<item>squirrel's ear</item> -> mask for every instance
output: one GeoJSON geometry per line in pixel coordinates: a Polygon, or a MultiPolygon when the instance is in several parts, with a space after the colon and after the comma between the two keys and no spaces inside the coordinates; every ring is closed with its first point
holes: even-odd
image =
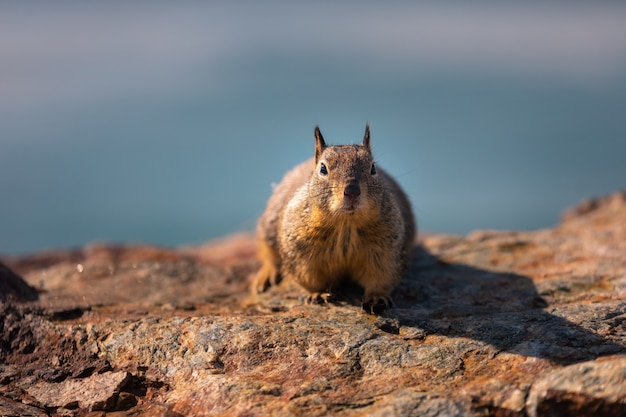
{"type": "Polygon", "coordinates": [[[371,149],[370,146],[370,131],[369,124],[366,124],[366,126],[362,144],[364,146],[369,150],[371,149]]]}
{"type": "Polygon", "coordinates": [[[316,126],[314,133],[315,139],[316,139],[315,154],[315,163],[317,164],[319,158],[323,151],[326,147],[327,146],[321,133],[320,129],[316,126]]]}

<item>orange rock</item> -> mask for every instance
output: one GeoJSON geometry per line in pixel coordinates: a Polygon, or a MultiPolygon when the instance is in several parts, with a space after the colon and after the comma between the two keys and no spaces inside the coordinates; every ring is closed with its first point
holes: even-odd
{"type": "MultiPolygon", "coordinates": [[[[538,231],[474,232],[467,237],[428,234],[415,249],[415,259],[394,296],[397,305],[380,317],[360,313],[360,290],[348,287],[339,290],[336,302],[326,306],[302,305],[300,288],[287,281],[254,299],[249,299],[248,278],[259,266],[254,257],[255,244],[251,235],[237,235],[199,246],[173,249],[136,245],[92,245],[78,251],[58,251],[2,260],[38,292],[39,298],[0,304],[0,382],[5,396],[32,408],[41,386],[50,392],[112,373],[129,376],[120,392],[118,401],[108,409],[163,415],[328,415],[351,416],[382,415],[488,415],[501,416],[548,415],[563,406],[575,417],[600,404],[603,410],[623,410],[625,385],[618,382],[626,349],[626,192],[589,201],[567,213],[559,226],[538,231]]],[[[86,413],[90,407],[77,398],[75,403],[52,405],[78,407],[65,413],[86,413]]]]}

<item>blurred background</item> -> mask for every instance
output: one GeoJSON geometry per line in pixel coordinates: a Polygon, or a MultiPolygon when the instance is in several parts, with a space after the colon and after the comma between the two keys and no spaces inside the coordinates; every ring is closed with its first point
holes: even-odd
{"type": "Polygon", "coordinates": [[[475,229],[534,229],[554,226],[562,210],[584,198],[626,187],[626,4],[612,1],[472,2],[275,2],[42,1],[0,3],[0,254],[18,254],[50,248],[82,245],[92,241],[143,242],[172,246],[198,243],[234,232],[252,230],[275,184],[288,168],[313,155],[313,129],[318,123],[328,143],[360,143],[366,121],[371,125],[374,152],[380,166],[395,175],[411,197],[421,230],[463,234],[475,229]]]}

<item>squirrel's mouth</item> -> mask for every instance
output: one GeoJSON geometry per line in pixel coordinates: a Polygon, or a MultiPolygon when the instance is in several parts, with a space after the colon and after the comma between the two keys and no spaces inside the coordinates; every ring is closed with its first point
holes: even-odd
{"type": "Polygon", "coordinates": [[[355,199],[346,198],[343,202],[343,203],[341,207],[341,211],[347,214],[354,214],[360,206],[360,202],[359,198],[355,199]]]}

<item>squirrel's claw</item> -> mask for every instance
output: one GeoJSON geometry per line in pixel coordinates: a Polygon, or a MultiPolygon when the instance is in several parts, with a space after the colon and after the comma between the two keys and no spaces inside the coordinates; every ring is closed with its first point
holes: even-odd
{"type": "Polygon", "coordinates": [[[305,300],[306,304],[328,304],[330,299],[332,298],[332,294],[330,293],[322,293],[314,292],[316,293],[311,293],[306,296],[305,300]]]}

